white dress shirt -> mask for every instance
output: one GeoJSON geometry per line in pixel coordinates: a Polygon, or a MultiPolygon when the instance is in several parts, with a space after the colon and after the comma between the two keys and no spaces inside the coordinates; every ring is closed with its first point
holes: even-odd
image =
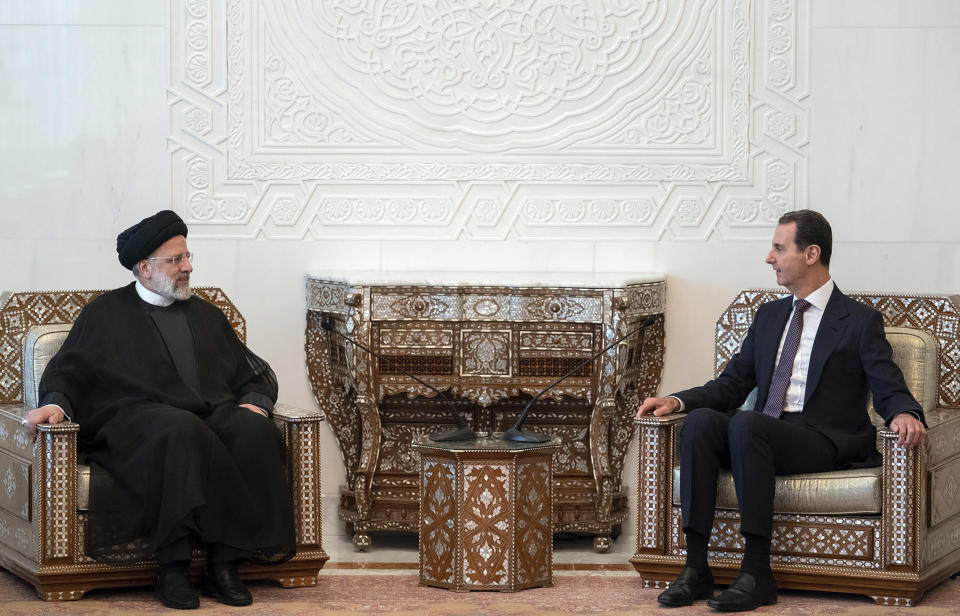
{"type": "MultiPolygon", "coordinates": [[[[803,408],[807,376],[809,371],[809,362],[813,344],[826,306],[835,287],[832,277],[823,285],[805,298],[811,304],[804,313],[804,320],[800,344],[795,357],[791,378],[786,394],[784,412],[801,412],[803,408]]],[[[776,356],[775,366],[779,359],[793,313],[789,315],[781,337],[776,356]]],[[[682,412],[686,411],[684,401],[670,395],[680,403],[680,407],[677,412],[682,412]]],[[[794,306],[798,298],[794,295],[793,300],[794,306]]]]}
{"type": "MultiPolygon", "coordinates": [[[[835,287],[834,282],[830,278],[825,284],[804,298],[811,304],[803,314],[803,325],[799,347],[795,356],[789,385],[786,392],[784,409],[784,413],[801,412],[803,409],[811,352],[826,306],[835,287]]],[[[778,365],[788,328],[793,316],[792,310],[779,344],[774,366],[778,365]]],[[[798,298],[794,296],[793,300],[794,306],[798,298]]]]}

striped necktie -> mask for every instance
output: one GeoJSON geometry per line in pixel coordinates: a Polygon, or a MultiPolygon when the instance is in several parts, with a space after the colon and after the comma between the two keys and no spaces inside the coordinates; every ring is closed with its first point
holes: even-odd
{"type": "Polygon", "coordinates": [[[777,419],[783,414],[786,392],[790,382],[793,369],[793,364],[800,342],[803,326],[803,316],[805,311],[811,304],[803,299],[797,299],[794,305],[794,311],[784,343],[779,361],[776,367],[762,412],[767,415],[777,419]]]}

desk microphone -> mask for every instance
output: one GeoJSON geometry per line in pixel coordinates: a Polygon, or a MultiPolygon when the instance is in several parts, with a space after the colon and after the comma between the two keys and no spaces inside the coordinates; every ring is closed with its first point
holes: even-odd
{"type": "Polygon", "coordinates": [[[580,369],[596,359],[621,342],[639,331],[647,328],[654,324],[659,316],[650,314],[636,327],[617,339],[589,358],[581,362],[569,370],[557,380],[539,393],[525,405],[518,419],[513,427],[503,433],[502,440],[506,441],[526,443],[548,442],[552,437],[545,434],[521,431],[521,428],[534,402],[555,386],[580,369]]]}
{"type": "Polygon", "coordinates": [[[467,426],[465,420],[455,408],[449,397],[445,394],[404,369],[391,359],[366,347],[356,340],[338,331],[334,326],[332,320],[329,316],[324,315],[321,319],[321,328],[325,330],[336,334],[364,351],[385,362],[393,368],[434,392],[447,403],[452,417],[457,427],[453,429],[439,432],[429,435],[429,439],[436,442],[447,442],[471,440],[477,438],[475,431],[467,426]]]}

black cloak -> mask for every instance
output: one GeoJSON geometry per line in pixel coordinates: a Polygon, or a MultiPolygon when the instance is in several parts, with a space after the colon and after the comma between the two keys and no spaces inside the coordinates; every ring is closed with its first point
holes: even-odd
{"type": "Polygon", "coordinates": [[[237,405],[250,402],[270,412],[278,394],[274,371],[241,342],[220,309],[195,296],[162,309],[142,301],[132,283],[99,296],[82,310],[62,347],[47,365],[38,390],[42,404],[60,404],[79,426],[78,451],[92,467],[87,552],[96,559],[111,562],[127,562],[152,556],[161,545],[189,534],[204,544],[222,544],[245,558],[263,562],[278,562],[294,555],[295,531],[282,436],[269,419],[237,405]],[[160,333],[163,322],[187,322],[179,342],[192,341],[195,353],[188,362],[176,361],[188,344],[173,348],[171,336],[160,333]]]}

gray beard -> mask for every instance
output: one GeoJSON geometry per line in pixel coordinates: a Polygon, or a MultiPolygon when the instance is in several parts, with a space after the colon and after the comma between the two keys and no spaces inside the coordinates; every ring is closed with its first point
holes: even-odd
{"type": "Polygon", "coordinates": [[[156,284],[157,288],[155,292],[162,297],[176,301],[183,301],[189,299],[193,293],[188,282],[185,286],[177,286],[177,277],[169,277],[158,272],[157,273],[161,275],[155,277],[156,284]]]}

